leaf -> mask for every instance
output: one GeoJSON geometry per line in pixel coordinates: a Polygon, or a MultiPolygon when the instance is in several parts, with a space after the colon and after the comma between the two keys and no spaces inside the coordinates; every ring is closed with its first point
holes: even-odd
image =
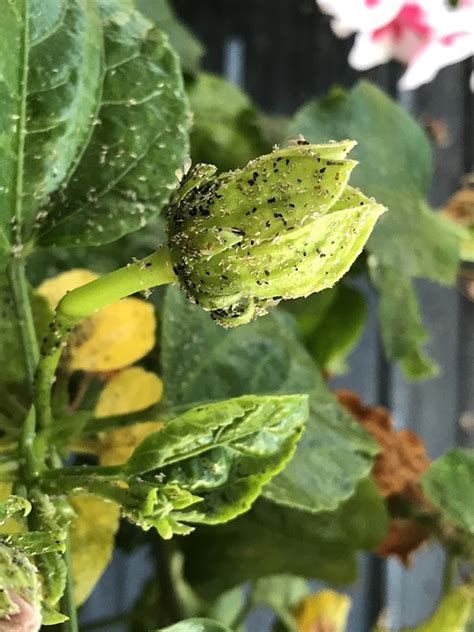
{"type": "Polygon", "coordinates": [[[446,520],[451,521],[459,528],[467,531],[470,535],[474,535],[474,509],[472,501],[472,491],[474,484],[474,451],[470,449],[463,449],[459,448],[450,450],[433,462],[430,468],[424,475],[422,479],[422,486],[425,493],[446,520]]]}
{"type": "Polygon", "coordinates": [[[460,256],[463,261],[474,262],[474,174],[471,173],[464,177],[464,186],[453,195],[446,203],[442,211],[442,215],[452,220],[452,228],[459,234],[460,240],[460,256]]]}
{"type": "Polygon", "coordinates": [[[318,629],[322,630],[326,629],[332,632],[344,632],[346,628],[349,611],[351,604],[351,600],[348,595],[336,592],[332,590],[322,590],[307,596],[298,605],[295,612],[299,632],[313,632],[318,629]]]}
{"type": "Polygon", "coordinates": [[[379,292],[379,315],[382,325],[382,336],[384,348],[389,359],[400,361],[405,374],[409,379],[415,379],[435,376],[438,372],[438,366],[427,355],[422,348],[428,337],[422,321],[418,299],[411,280],[395,269],[387,266],[376,266],[369,258],[369,269],[370,277],[375,287],[379,292]]]}
{"type": "Polygon", "coordinates": [[[356,577],[356,551],[362,549],[374,549],[384,536],[387,524],[385,507],[374,483],[368,478],[359,483],[356,494],[334,511],[320,513],[316,515],[277,505],[266,500],[258,500],[250,511],[232,522],[216,527],[201,527],[182,542],[186,560],[185,573],[192,585],[207,598],[214,596],[242,582],[280,573],[292,574],[309,578],[317,578],[336,583],[351,583],[356,577]]]}
{"type": "Polygon", "coordinates": [[[303,335],[303,339],[308,350],[316,362],[318,366],[332,374],[341,374],[347,370],[345,359],[359,339],[365,325],[367,310],[365,298],[360,291],[352,287],[339,283],[334,287],[306,298],[285,303],[284,308],[296,315],[296,320],[303,335]]]}
{"type": "Polygon", "coordinates": [[[425,499],[420,487],[420,481],[422,474],[430,467],[430,460],[427,454],[424,442],[416,433],[409,429],[394,430],[394,423],[388,410],[383,407],[367,405],[361,399],[358,394],[348,389],[338,389],[335,394],[341,403],[361,424],[374,438],[380,447],[380,451],[376,458],[372,473],[380,491],[384,497],[396,495],[403,495],[415,503],[423,504],[425,499]]]}
{"type": "MultiPolygon", "coordinates": [[[[112,415],[120,415],[144,410],[160,401],[163,390],[163,384],[159,377],[154,373],[147,371],[140,367],[130,367],[113,376],[106,384],[100,394],[95,410],[95,415],[98,419],[112,415]]],[[[123,428],[118,428],[106,433],[100,433],[98,449],[100,462],[105,465],[111,465],[123,463],[129,458],[136,447],[146,436],[160,429],[164,423],[160,421],[150,421],[130,425],[123,428]]]]}
{"type": "MultiPolygon", "coordinates": [[[[458,265],[458,239],[448,227],[445,219],[429,211],[426,205],[425,198],[432,173],[432,161],[429,143],[422,129],[401,106],[390,100],[381,90],[362,80],[349,93],[337,88],[326,98],[314,100],[304,106],[294,117],[289,133],[293,135],[302,134],[312,142],[330,138],[355,138],[359,144],[354,153],[361,163],[354,173],[353,182],[390,209],[378,222],[367,244],[373,266],[396,271],[402,281],[402,288],[410,288],[410,280],[414,277],[423,277],[442,283],[453,283],[458,265]]],[[[381,315],[381,325],[385,338],[402,339],[401,346],[404,350],[407,329],[417,333],[409,333],[411,342],[420,346],[420,324],[417,310],[412,308],[401,324],[393,318],[388,321],[381,315]]],[[[431,369],[426,360],[415,362],[413,356],[417,350],[410,349],[410,357],[406,362],[411,375],[426,377],[431,369]]],[[[378,291],[383,295],[391,293],[392,288],[379,284],[378,291]]],[[[403,356],[401,349],[395,357],[392,348],[387,349],[390,359],[398,359],[403,356]]],[[[413,303],[413,297],[408,289],[408,303],[413,303]]]]}
{"type": "Polygon", "coordinates": [[[103,82],[102,102],[96,120],[91,121],[91,136],[69,181],[55,195],[46,209],[39,235],[41,245],[54,246],[94,244],[106,243],[143,226],[167,201],[176,184],[175,170],[182,165],[187,149],[188,112],[178,61],[165,36],[134,8],[132,2],[115,0],[98,0],[103,26],[106,70],[103,82]]]}
{"type": "Polygon", "coordinates": [[[31,510],[31,503],[24,497],[14,495],[10,495],[4,500],[0,500],[0,525],[4,524],[6,520],[10,519],[18,513],[22,514],[22,516],[27,516],[31,510]]]}
{"type": "Polygon", "coordinates": [[[38,616],[38,610],[41,599],[41,586],[36,568],[24,554],[19,550],[0,542],[0,627],[3,631],[7,632],[9,628],[13,630],[24,630],[26,626],[33,625],[31,629],[38,630],[42,620],[38,616]],[[10,628],[8,622],[15,627],[10,628]],[[9,615],[13,615],[11,620],[9,615]]]}
{"type": "Polygon", "coordinates": [[[55,531],[31,531],[23,533],[16,533],[5,536],[3,540],[6,544],[14,546],[22,551],[25,555],[30,556],[42,555],[46,553],[57,552],[64,553],[65,549],[65,541],[66,535],[64,531],[57,530],[55,531]]]}
{"type": "Polygon", "coordinates": [[[134,475],[151,473],[147,477],[151,484],[156,477],[162,477],[167,484],[192,494],[198,502],[173,513],[174,518],[180,522],[193,523],[218,524],[232,519],[250,508],[265,484],[283,468],[294,453],[295,445],[301,434],[307,415],[307,397],[299,395],[283,396],[247,396],[194,408],[166,424],[163,429],[148,436],[136,449],[124,467],[125,472],[134,475]]]}
{"type": "Polygon", "coordinates": [[[191,31],[177,17],[171,3],[167,0],[139,0],[138,7],[146,16],[166,32],[170,39],[172,45],[178,54],[183,69],[186,73],[193,74],[198,72],[200,65],[201,59],[204,53],[204,49],[201,43],[191,31]]]}
{"type": "Polygon", "coordinates": [[[66,565],[63,556],[56,552],[40,555],[35,561],[41,576],[42,592],[43,597],[42,610],[43,623],[46,625],[54,624],[66,620],[63,615],[56,610],[57,605],[65,592],[67,572],[66,565]]]}
{"type": "Polygon", "coordinates": [[[208,619],[196,618],[194,619],[189,619],[165,628],[161,628],[154,632],[232,632],[230,629],[215,621],[208,619]]]}
{"type": "Polygon", "coordinates": [[[297,395],[289,396],[256,396],[250,395],[225,401],[199,406],[170,421],[160,430],[150,435],[137,447],[125,466],[127,472],[134,475],[146,473],[184,460],[218,447],[234,443],[244,452],[252,447],[244,445],[247,439],[251,438],[255,453],[271,454],[273,444],[278,443],[278,433],[282,430],[290,429],[300,431],[307,415],[306,397],[297,395]],[[260,446],[256,440],[256,433],[262,430],[270,431],[268,437],[262,437],[260,446]],[[271,430],[274,426],[275,436],[271,442],[271,430]],[[264,444],[267,438],[268,445],[264,444]]]}
{"type": "Polygon", "coordinates": [[[274,575],[257,580],[254,584],[249,597],[252,602],[256,605],[262,604],[271,607],[288,630],[298,632],[297,623],[291,611],[308,593],[309,587],[308,582],[301,578],[290,575],[274,575]]]}
{"type": "Polygon", "coordinates": [[[0,29],[2,48],[0,67],[0,98],[2,102],[2,113],[0,121],[3,155],[0,176],[0,203],[2,210],[0,225],[0,256],[7,256],[12,247],[19,252],[29,240],[44,214],[38,214],[40,206],[70,173],[88,137],[100,96],[102,67],[101,59],[102,35],[96,3],[91,0],[72,0],[68,3],[46,0],[39,6],[37,2],[31,3],[31,12],[28,16],[28,3],[24,0],[6,5],[0,29]],[[31,20],[31,35],[27,32],[31,20]]]}
{"type": "Polygon", "coordinates": [[[377,549],[377,554],[383,557],[395,556],[403,563],[405,567],[410,568],[413,554],[416,551],[428,541],[430,534],[426,527],[416,520],[407,518],[392,518],[389,525],[389,528],[384,540],[377,549]]]}
{"type": "MultiPolygon", "coordinates": [[[[444,596],[433,614],[423,623],[417,626],[403,628],[398,632],[442,632],[467,632],[470,616],[473,610],[474,598],[472,587],[468,586],[460,586],[455,590],[444,596]]],[[[373,632],[391,632],[383,626],[377,626],[373,632]]]]}
{"type": "Polygon", "coordinates": [[[110,561],[114,545],[115,534],[118,528],[120,514],[119,507],[115,504],[90,495],[83,494],[73,497],[70,502],[76,513],[70,528],[70,537],[72,552],[72,563],[74,582],[74,593],[77,604],[83,603],[92,591],[110,561]]]}
{"type": "Polygon", "coordinates": [[[238,87],[221,77],[207,73],[199,73],[188,85],[187,90],[193,115],[193,125],[191,135],[191,155],[195,163],[206,163],[216,165],[221,170],[228,170],[243,166],[250,160],[272,149],[262,130],[262,123],[260,115],[245,93],[238,87]]]}
{"type": "MultiPolygon", "coordinates": [[[[99,310],[83,321],[76,327],[70,337],[65,360],[70,371],[81,370],[92,372],[105,372],[123,368],[143,357],[153,348],[155,341],[156,318],[153,306],[145,301],[134,297],[123,299],[99,310]]],[[[52,309],[67,292],[95,279],[99,276],[86,269],[73,269],[46,280],[38,288],[38,293],[47,299],[52,309]]]]}
{"type": "Polygon", "coordinates": [[[247,393],[263,394],[274,393],[310,393],[310,416],[294,457],[286,469],[265,488],[264,495],[272,500],[309,511],[319,511],[336,508],[341,501],[350,497],[358,481],[370,471],[376,450],[375,445],[362,428],[338,404],[324,382],[311,359],[300,344],[294,332],[291,319],[275,312],[246,326],[227,331],[215,324],[205,312],[187,302],[183,295],[171,287],[167,292],[163,313],[161,355],[166,404],[173,406],[238,396],[247,393]]]}

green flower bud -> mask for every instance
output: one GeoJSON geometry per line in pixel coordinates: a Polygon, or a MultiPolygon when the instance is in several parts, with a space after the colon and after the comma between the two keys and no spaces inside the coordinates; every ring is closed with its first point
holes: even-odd
{"type": "Polygon", "coordinates": [[[41,600],[41,586],[37,570],[25,556],[17,549],[0,542],[0,630],[7,632],[37,632],[41,626],[40,604],[41,600]]]}
{"type": "Polygon", "coordinates": [[[297,298],[330,287],[343,276],[360,253],[384,207],[348,185],[350,173],[357,163],[345,157],[355,144],[352,140],[321,145],[299,144],[257,158],[242,169],[217,175],[215,166],[199,164],[188,174],[169,209],[168,216],[170,256],[174,271],[189,298],[207,310],[224,326],[231,327],[246,323],[283,299],[297,298]]]}

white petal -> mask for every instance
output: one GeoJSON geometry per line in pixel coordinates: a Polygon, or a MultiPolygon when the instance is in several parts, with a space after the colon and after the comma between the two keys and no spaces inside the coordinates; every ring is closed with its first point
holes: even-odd
{"type": "Polygon", "coordinates": [[[321,10],[335,18],[337,28],[346,31],[348,30],[352,32],[356,31],[369,32],[377,29],[392,21],[398,13],[406,0],[378,0],[373,4],[367,0],[317,0],[321,10]]]}
{"type": "Polygon", "coordinates": [[[468,35],[466,36],[459,36],[452,45],[445,45],[435,40],[425,45],[411,61],[406,71],[400,80],[399,87],[402,90],[412,90],[427,82],[431,81],[436,75],[440,69],[469,57],[472,53],[472,37],[468,35]]]}
{"type": "Polygon", "coordinates": [[[361,33],[356,36],[353,48],[351,49],[348,60],[352,67],[360,71],[366,70],[378,65],[388,62],[394,55],[394,47],[395,43],[392,37],[388,34],[380,37],[374,38],[372,34],[361,33]]]}

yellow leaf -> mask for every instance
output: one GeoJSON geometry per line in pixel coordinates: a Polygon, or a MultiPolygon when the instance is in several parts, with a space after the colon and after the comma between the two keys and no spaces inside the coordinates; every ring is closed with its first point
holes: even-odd
{"type": "MultiPolygon", "coordinates": [[[[78,324],[71,336],[67,351],[68,366],[70,370],[82,370],[92,372],[105,372],[120,369],[130,365],[148,353],[154,347],[156,322],[153,306],[145,301],[134,298],[126,298],[102,309],[78,324]]],[[[45,297],[54,309],[64,293],[95,279],[98,275],[88,270],[74,269],[47,280],[39,286],[38,292],[45,297]]]]}
{"type": "MultiPolygon", "coordinates": [[[[96,417],[100,418],[112,415],[118,415],[141,411],[159,402],[163,392],[163,385],[161,380],[156,374],[146,371],[140,367],[132,367],[122,371],[110,380],[101,392],[95,411],[96,417]]],[[[127,460],[137,445],[149,434],[158,430],[163,426],[162,422],[153,421],[139,423],[131,425],[105,433],[100,433],[101,446],[99,455],[101,463],[107,465],[120,464],[127,460]]]]}
{"type": "Polygon", "coordinates": [[[351,603],[350,598],[346,595],[330,590],[323,590],[307,596],[297,605],[294,616],[300,632],[344,632],[351,603]]]}
{"type": "Polygon", "coordinates": [[[70,501],[76,513],[70,527],[70,536],[75,599],[78,605],[84,602],[90,594],[110,561],[113,549],[115,534],[118,528],[120,512],[118,505],[94,496],[84,494],[75,496],[70,501]]]}

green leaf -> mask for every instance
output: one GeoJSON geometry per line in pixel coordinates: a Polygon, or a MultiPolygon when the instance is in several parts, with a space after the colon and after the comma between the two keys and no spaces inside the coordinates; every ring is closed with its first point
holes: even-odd
{"type": "MultiPolygon", "coordinates": [[[[135,475],[143,474],[190,458],[210,450],[227,444],[244,442],[249,438],[255,442],[255,436],[258,431],[274,427],[277,435],[283,420],[289,428],[301,428],[306,418],[307,408],[305,395],[262,397],[250,395],[230,400],[199,406],[168,422],[164,428],[147,436],[135,450],[124,467],[126,473],[135,475]]],[[[261,447],[263,454],[272,447],[270,443],[267,449],[265,445],[260,446],[256,445],[256,453],[261,447]]]]}
{"type": "Polygon", "coordinates": [[[189,619],[165,628],[161,628],[154,632],[232,632],[230,628],[226,627],[215,621],[208,619],[197,618],[193,619],[189,619]]]}
{"type": "Polygon", "coordinates": [[[193,124],[191,136],[191,153],[193,161],[217,165],[220,170],[229,170],[244,166],[250,160],[269,151],[271,147],[262,130],[262,118],[245,93],[235,85],[218,76],[207,73],[199,73],[188,85],[187,89],[193,116],[193,124]]]}
{"type": "Polygon", "coordinates": [[[57,530],[55,531],[35,531],[11,534],[1,538],[6,544],[14,546],[23,551],[25,555],[29,556],[40,555],[53,552],[59,552],[63,553],[65,550],[65,544],[66,532],[57,530]]]}
{"type": "Polygon", "coordinates": [[[5,501],[0,501],[0,524],[3,524],[5,521],[19,513],[26,517],[30,513],[31,509],[31,504],[26,498],[14,495],[10,495],[5,501]]]}
{"type": "Polygon", "coordinates": [[[285,303],[284,308],[295,314],[297,322],[307,348],[319,367],[326,370],[331,374],[341,374],[347,370],[346,359],[362,334],[366,319],[367,308],[364,296],[360,291],[343,283],[339,283],[334,287],[306,298],[285,303]]]}
{"type": "Polygon", "coordinates": [[[50,203],[45,209],[39,233],[40,244],[50,246],[106,243],[141,227],[162,208],[176,184],[175,172],[182,164],[187,151],[188,110],[178,61],[165,36],[137,11],[129,0],[98,0],[104,37],[106,71],[104,76],[101,105],[96,118],[90,120],[90,139],[83,151],[73,173],[52,198],[50,203]]]}
{"type": "Polygon", "coordinates": [[[474,485],[474,450],[458,448],[450,450],[433,462],[430,468],[424,475],[422,479],[422,486],[429,499],[438,509],[446,520],[451,521],[458,527],[474,536],[474,507],[472,501],[472,492],[474,485]]]}
{"type": "MultiPolygon", "coordinates": [[[[399,632],[466,632],[469,628],[470,615],[473,611],[474,601],[474,594],[471,586],[461,586],[443,597],[435,611],[427,620],[418,626],[402,628],[399,632]]],[[[373,632],[391,632],[383,626],[376,626],[373,632]]]]}
{"type": "Polygon", "coordinates": [[[411,379],[425,378],[438,374],[438,367],[426,354],[422,348],[428,336],[422,322],[419,305],[412,281],[394,268],[387,266],[375,266],[369,258],[369,271],[371,279],[380,296],[379,309],[380,318],[382,325],[382,335],[385,351],[391,360],[399,360],[407,377],[411,379]]]}
{"type": "MultiPolygon", "coordinates": [[[[354,172],[352,182],[390,209],[378,222],[367,244],[374,265],[394,270],[404,279],[423,277],[442,283],[453,283],[458,263],[458,237],[446,228],[446,220],[427,209],[425,198],[432,174],[432,161],[429,143],[422,129],[403,108],[395,103],[379,89],[364,81],[349,92],[339,89],[333,90],[328,97],[311,101],[296,114],[290,128],[290,135],[303,134],[309,141],[316,142],[329,138],[355,138],[359,144],[353,154],[361,163],[354,172]]],[[[395,330],[397,323],[392,319],[387,323],[382,316],[381,324],[385,337],[403,337],[407,328],[418,332],[420,324],[413,311],[395,330]]],[[[405,368],[418,377],[426,377],[432,370],[426,361],[413,361],[416,350],[411,350],[405,368]]],[[[391,290],[379,285],[378,290],[382,295],[391,290]]]]}
{"type": "Polygon", "coordinates": [[[191,31],[178,19],[172,6],[168,0],[138,0],[138,7],[146,16],[166,32],[172,45],[178,54],[183,69],[186,73],[193,74],[198,72],[201,59],[204,53],[204,49],[201,43],[191,31]]]}
{"type": "Polygon", "coordinates": [[[372,479],[366,479],[359,484],[356,494],[333,512],[323,512],[315,515],[283,507],[264,500],[257,501],[250,512],[233,521],[218,527],[202,527],[182,542],[186,557],[185,574],[194,586],[208,598],[242,582],[274,574],[287,573],[309,578],[317,578],[338,583],[350,583],[356,578],[356,550],[375,548],[384,536],[387,528],[387,517],[383,501],[372,479]]]}
{"type": "Polygon", "coordinates": [[[162,320],[162,373],[165,384],[166,405],[172,406],[233,397],[248,393],[263,394],[310,393],[310,416],[294,457],[284,471],[265,487],[264,495],[272,500],[309,511],[319,511],[336,508],[339,503],[352,495],[358,481],[370,472],[377,447],[367,433],[339,404],[329,390],[310,357],[300,344],[293,328],[294,324],[289,316],[275,312],[244,327],[226,331],[217,325],[198,307],[191,305],[177,289],[170,288],[167,292],[162,320]]]}
{"type": "Polygon", "coordinates": [[[102,68],[101,60],[102,40],[101,26],[96,4],[93,0],[72,0],[68,3],[49,0],[32,2],[29,16],[27,1],[6,4],[0,29],[1,54],[0,59],[0,99],[2,103],[0,118],[0,135],[2,146],[2,167],[0,171],[0,205],[2,209],[0,224],[0,258],[5,258],[11,250],[20,251],[43,220],[47,211],[40,209],[50,195],[70,174],[88,138],[100,95],[102,68]]]}
{"type": "MultiPolygon", "coordinates": [[[[125,472],[133,475],[150,473],[147,478],[152,485],[156,476],[163,478],[167,484],[192,494],[191,501],[173,511],[173,518],[179,522],[217,524],[231,519],[247,510],[258,496],[266,483],[281,470],[291,457],[307,416],[307,397],[299,395],[284,396],[248,396],[198,407],[167,423],[163,429],[148,436],[136,449],[125,466],[125,472]]],[[[169,537],[174,530],[172,524],[169,537]]]]}
{"type": "Polygon", "coordinates": [[[42,579],[42,586],[43,600],[42,604],[43,624],[48,625],[53,624],[64,619],[60,613],[56,611],[55,607],[65,592],[66,586],[67,571],[65,562],[63,556],[55,551],[38,556],[35,562],[42,579]]]}
{"type": "MultiPolygon", "coordinates": [[[[39,40],[31,43],[31,61],[28,76],[27,96],[11,98],[4,117],[7,122],[14,116],[19,118],[19,130],[24,129],[23,119],[28,120],[23,155],[18,143],[7,150],[26,184],[21,197],[21,208],[5,214],[7,241],[11,241],[10,219],[14,217],[21,233],[21,243],[31,238],[46,246],[107,243],[142,226],[159,211],[168,198],[176,183],[175,171],[182,163],[187,151],[188,110],[178,61],[165,36],[134,8],[131,0],[70,0],[64,12],[59,12],[56,0],[47,0],[40,8],[36,1],[32,6],[31,22],[39,40]]],[[[6,160],[5,177],[0,174],[0,186],[11,191],[15,188],[13,168],[6,160]]],[[[7,207],[13,209],[19,194],[11,195],[7,207]]],[[[11,95],[20,94],[21,82],[17,80],[16,92],[11,88],[11,95]]],[[[23,66],[15,57],[18,74],[23,66]]],[[[23,31],[17,23],[17,41],[23,31]]],[[[9,123],[7,137],[12,136],[9,123]]]]}
{"type": "Polygon", "coordinates": [[[265,577],[256,581],[251,592],[250,599],[256,605],[262,604],[268,606],[274,610],[277,615],[279,620],[284,623],[286,629],[296,632],[299,632],[298,625],[291,611],[309,592],[309,584],[305,579],[289,575],[272,575],[274,576],[265,577]]]}

